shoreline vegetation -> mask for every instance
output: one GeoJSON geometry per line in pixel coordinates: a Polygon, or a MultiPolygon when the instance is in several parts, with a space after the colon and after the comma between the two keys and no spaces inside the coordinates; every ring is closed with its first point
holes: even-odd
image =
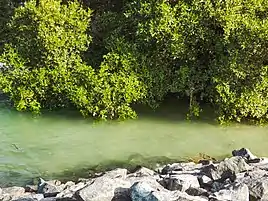
{"type": "Polygon", "coordinates": [[[188,119],[202,115],[203,104],[211,105],[219,123],[234,121],[248,121],[258,123],[266,122],[268,118],[268,70],[268,2],[263,0],[236,0],[216,1],[184,0],[180,1],[152,0],[133,1],[125,0],[82,0],[78,1],[60,0],[1,0],[0,5],[0,88],[10,99],[14,107],[20,111],[30,111],[36,114],[40,113],[43,109],[54,110],[61,108],[74,108],[85,117],[89,116],[99,119],[125,119],[138,117],[132,104],[141,104],[156,109],[168,96],[174,96],[187,101],[188,119]]]}
{"type": "Polygon", "coordinates": [[[154,201],[177,201],[181,200],[190,201],[226,201],[224,200],[249,201],[266,200],[268,195],[265,193],[267,190],[268,158],[255,156],[246,147],[241,149],[232,151],[232,156],[219,160],[215,160],[212,158],[204,155],[200,155],[201,158],[192,162],[172,161],[174,162],[159,165],[155,168],[147,168],[140,165],[134,169],[128,170],[121,167],[115,167],[109,170],[99,172],[84,178],[80,178],[75,181],[45,180],[40,178],[35,183],[29,184],[23,187],[16,186],[0,188],[0,196],[2,200],[33,201],[57,201],[65,200],[72,201],[139,201],[143,200],[154,201]]]}

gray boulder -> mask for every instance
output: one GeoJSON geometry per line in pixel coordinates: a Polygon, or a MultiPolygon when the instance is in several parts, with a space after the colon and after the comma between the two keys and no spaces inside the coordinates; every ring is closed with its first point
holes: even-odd
{"type": "Polygon", "coordinates": [[[208,201],[208,198],[207,198],[203,196],[193,196],[186,194],[188,193],[177,191],[173,191],[173,193],[170,200],[168,201],[208,201]]]}
{"type": "Polygon", "coordinates": [[[231,185],[226,187],[226,188],[214,193],[214,194],[210,196],[210,199],[225,201],[249,201],[249,189],[247,185],[238,183],[235,183],[231,185]]]}
{"type": "Polygon", "coordinates": [[[188,162],[190,163],[179,163],[169,164],[164,167],[161,172],[162,175],[171,174],[188,173],[188,174],[199,173],[202,166],[202,164],[196,164],[192,162],[188,162]]]}
{"type": "Polygon", "coordinates": [[[44,195],[42,194],[29,193],[25,193],[25,194],[15,199],[12,200],[17,201],[39,201],[43,199],[44,197],[44,195]]]}
{"type": "Polygon", "coordinates": [[[191,196],[184,192],[176,191],[161,190],[154,187],[145,182],[136,182],[131,188],[130,192],[131,198],[132,201],[207,201],[208,199],[197,196],[191,196]]]}
{"type": "Polygon", "coordinates": [[[76,197],[74,196],[76,192],[80,190],[86,186],[92,184],[94,180],[90,181],[87,182],[89,183],[80,182],[74,185],[67,186],[69,185],[67,184],[71,184],[67,182],[65,185],[65,189],[61,192],[56,195],[57,198],[72,198],[76,197]]]}
{"type": "Polygon", "coordinates": [[[25,190],[27,192],[32,192],[30,193],[34,192],[37,192],[38,188],[38,186],[36,185],[26,185],[25,190]]]}
{"type": "Polygon", "coordinates": [[[250,164],[250,165],[259,169],[261,169],[267,171],[268,171],[268,158],[263,158],[265,157],[259,159],[261,160],[257,163],[254,163],[250,164]]]}
{"type": "Polygon", "coordinates": [[[106,172],[102,177],[112,178],[116,179],[115,178],[119,179],[118,178],[122,179],[126,179],[127,175],[127,169],[117,168],[117,169],[110,171],[106,172]]]}
{"type": "Polygon", "coordinates": [[[255,179],[252,179],[248,177],[248,178],[245,179],[244,182],[248,187],[249,189],[249,193],[251,197],[257,200],[268,200],[268,177],[264,177],[255,179]]]}
{"type": "Polygon", "coordinates": [[[151,176],[156,175],[156,172],[147,168],[143,167],[139,168],[138,170],[133,173],[128,175],[128,177],[140,177],[151,176]]]}
{"type": "Polygon", "coordinates": [[[1,189],[0,200],[6,201],[7,200],[13,200],[18,198],[23,195],[24,195],[25,191],[25,189],[21,187],[19,187],[13,186],[15,187],[10,187],[1,189]]]}
{"type": "Polygon", "coordinates": [[[213,182],[213,180],[209,177],[205,175],[199,175],[198,178],[200,186],[203,188],[211,187],[211,186],[213,182]]]}
{"type": "Polygon", "coordinates": [[[233,150],[232,153],[233,156],[240,156],[244,158],[248,161],[253,161],[257,159],[257,157],[251,153],[249,149],[245,148],[242,148],[238,150],[233,150]]]}
{"type": "Polygon", "coordinates": [[[170,200],[170,196],[167,190],[163,190],[161,191],[150,186],[148,183],[144,182],[137,182],[133,184],[130,189],[130,196],[132,201],[168,201],[170,200]]]}
{"type": "Polygon", "coordinates": [[[202,188],[199,188],[192,187],[188,188],[185,192],[189,195],[196,196],[202,196],[207,197],[209,196],[209,192],[206,190],[202,188]]]}
{"type": "Polygon", "coordinates": [[[245,161],[241,156],[235,156],[237,157],[232,157],[221,162],[217,165],[209,165],[204,167],[203,169],[203,173],[209,177],[214,180],[219,180],[223,181],[228,178],[233,181],[236,179],[236,174],[239,173],[246,171],[251,169],[251,168],[245,161]]]}
{"type": "MultiPolygon", "coordinates": [[[[93,183],[88,185],[75,193],[75,197],[79,200],[86,201],[111,201],[111,200],[115,201],[119,201],[123,200],[127,201],[130,200],[129,194],[130,182],[126,181],[121,178],[112,178],[107,175],[105,176],[106,175],[103,176],[95,179],[93,183]]],[[[116,175],[110,174],[108,175],[112,176],[116,175]]]]}
{"type": "Polygon", "coordinates": [[[59,193],[64,190],[64,186],[60,181],[56,180],[48,181],[44,181],[44,180],[40,178],[40,180],[38,186],[37,193],[43,194],[45,198],[46,197],[54,197],[59,193]]]}
{"type": "Polygon", "coordinates": [[[197,176],[196,176],[189,174],[183,174],[179,175],[171,175],[169,179],[168,180],[167,185],[167,189],[172,191],[177,190],[184,192],[185,191],[189,188],[191,187],[198,188],[200,187],[199,182],[197,176]]]}

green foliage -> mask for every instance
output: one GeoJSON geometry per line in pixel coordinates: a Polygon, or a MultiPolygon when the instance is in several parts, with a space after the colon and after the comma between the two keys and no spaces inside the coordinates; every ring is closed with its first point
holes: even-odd
{"type": "Polygon", "coordinates": [[[35,1],[31,0],[22,7],[17,8],[10,23],[6,26],[8,20],[0,22],[10,31],[5,40],[5,50],[0,60],[8,65],[10,69],[1,73],[0,88],[10,95],[16,107],[20,110],[31,110],[37,112],[42,108],[52,108],[74,106],[84,115],[91,115],[103,119],[136,117],[136,113],[131,108],[132,103],[144,103],[156,108],[169,93],[176,93],[181,97],[189,100],[189,113],[188,117],[199,116],[203,102],[213,105],[221,121],[252,119],[259,121],[268,120],[268,71],[268,2],[264,0],[229,0],[221,1],[209,0],[205,1],[193,0],[168,1],[164,0],[142,0],[138,1],[122,0],[118,1],[110,0],[97,0],[91,1],[83,0],[83,9],[78,2],[54,0],[41,0],[38,6],[35,1]],[[88,5],[94,12],[85,9],[88,5]]]}
{"type": "MultiPolygon", "coordinates": [[[[211,103],[219,113],[219,120],[235,120],[239,121],[244,118],[263,119],[267,118],[267,67],[268,63],[267,48],[267,33],[268,29],[267,22],[267,1],[262,0],[246,1],[236,0],[216,1],[212,0],[208,1],[193,0],[173,1],[156,0],[152,1],[144,0],[131,2],[125,5],[124,16],[108,12],[101,16],[106,20],[106,16],[116,15],[117,26],[112,27],[104,43],[107,52],[111,49],[124,49],[115,41],[122,36],[128,44],[136,51],[135,55],[140,62],[138,69],[141,73],[141,77],[147,88],[147,94],[144,102],[155,107],[169,92],[178,93],[181,97],[185,96],[189,98],[190,117],[199,115],[200,110],[199,105],[204,101],[211,103]]],[[[119,55],[125,54],[123,50],[119,55]]]]}
{"type": "Polygon", "coordinates": [[[8,41],[6,41],[8,35],[10,34],[9,31],[9,30],[7,25],[14,13],[14,9],[20,5],[25,1],[22,0],[1,0],[0,3],[0,54],[2,53],[4,44],[8,41]]]}
{"type": "Polygon", "coordinates": [[[91,11],[83,9],[77,2],[73,2],[65,4],[58,0],[42,0],[37,7],[35,1],[28,1],[25,6],[17,8],[9,26],[12,31],[9,41],[5,46],[5,51],[1,57],[1,61],[9,67],[9,70],[3,71],[0,75],[0,85],[2,90],[10,96],[18,110],[29,110],[38,113],[42,107],[51,109],[73,105],[79,109],[83,115],[92,114],[103,119],[115,117],[124,118],[135,116],[135,112],[129,107],[132,102],[142,97],[142,85],[135,73],[128,68],[132,65],[131,55],[125,55],[129,57],[125,59],[118,57],[116,53],[111,53],[107,55],[97,71],[84,63],[81,57],[81,53],[86,50],[91,39],[87,34],[91,11]]]}
{"type": "Polygon", "coordinates": [[[220,51],[217,52],[219,58],[215,62],[215,67],[217,66],[218,70],[213,77],[216,84],[215,88],[218,93],[217,98],[217,103],[220,109],[220,116],[222,120],[235,120],[239,121],[245,118],[260,120],[267,119],[268,101],[268,96],[267,92],[268,88],[268,73],[267,75],[268,59],[268,2],[261,0],[252,0],[240,1],[237,0],[233,1],[228,1],[223,5],[220,4],[216,5],[215,13],[223,28],[225,34],[224,35],[222,45],[226,50],[228,54],[224,54],[220,51]]]}

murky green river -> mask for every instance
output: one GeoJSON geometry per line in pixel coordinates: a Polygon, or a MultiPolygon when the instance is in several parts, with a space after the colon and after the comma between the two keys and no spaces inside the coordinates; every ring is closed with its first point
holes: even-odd
{"type": "Polygon", "coordinates": [[[250,148],[255,154],[268,156],[268,128],[255,126],[237,125],[222,127],[207,120],[190,122],[183,120],[182,111],[181,107],[176,107],[169,104],[158,111],[154,112],[142,112],[137,120],[132,120],[121,122],[93,123],[92,121],[84,119],[72,112],[61,112],[47,113],[37,117],[24,113],[20,113],[12,110],[3,104],[0,104],[0,185],[17,184],[21,184],[30,180],[31,178],[41,176],[48,177],[52,175],[61,175],[65,172],[73,172],[94,165],[106,163],[110,161],[128,161],[133,157],[142,156],[147,158],[161,156],[172,158],[191,157],[203,153],[216,157],[228,154],[235,148],[246,147],[250,148]]]}

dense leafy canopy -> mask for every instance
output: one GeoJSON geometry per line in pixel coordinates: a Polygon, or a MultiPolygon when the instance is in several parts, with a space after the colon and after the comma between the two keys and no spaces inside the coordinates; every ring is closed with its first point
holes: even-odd
{"type": "Polygon", "coordinates": [[[137,1],[123,0],[118,1],[108,0],[81,1],[41,0],[31,0],[14,10],[10,3],[4,3],[0,5],[0,10],[7,9],[10,13],[0,19],[0,24],[6,31],[0,33],[0,42],[5,43],[0,60],[10,68],[0,73],[0,89],[9,95],[17,109],[39,112],[41,108],[76,107],[84,115],[92,115],[102,119],[113,118],[132,118],[137,115],[130,106],[134,103],[141,103],[156,107],[170,93],[176,93],[182,98],[189,99],[189,115],[199,115],[200,109],[200,103],[204,102],[213,105],[221,121],[232,120],[252,119],[260,121],[268,119],[268,10],[268,2],[264,0],[227,0],[223,1],[209,0],[205,1],[195,0],[168,1],[164,0],[141,0],[137,1]]]}

